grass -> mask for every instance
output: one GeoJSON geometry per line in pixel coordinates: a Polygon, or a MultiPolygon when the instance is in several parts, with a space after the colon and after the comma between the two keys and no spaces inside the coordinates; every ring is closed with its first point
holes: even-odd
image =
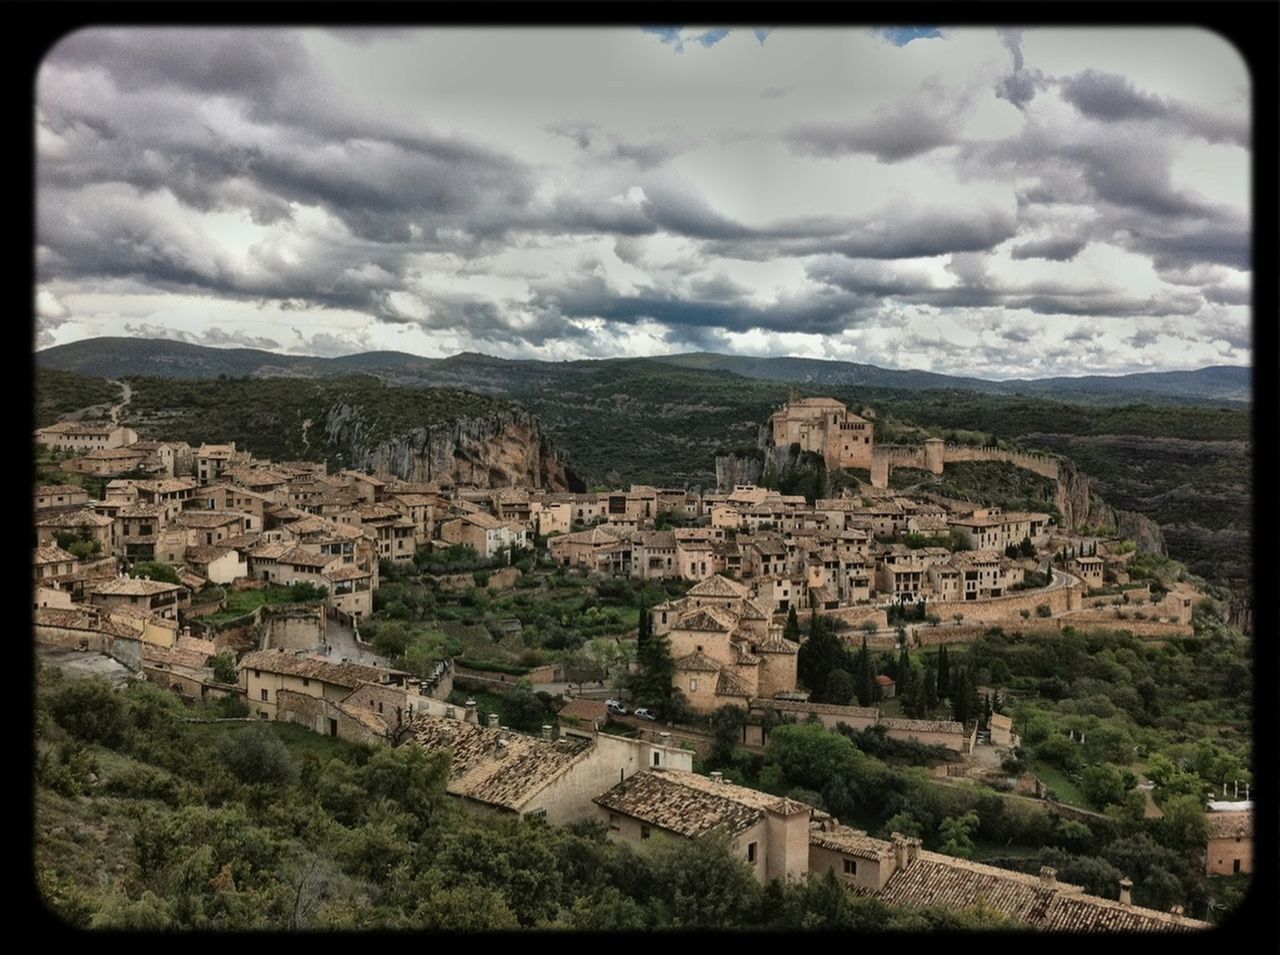
{"type": "Polygon", "coordinates": [[[218,613],[201,618],[204,622],[216,627],[236,620],[251,613],[263,605],[273,605],[293,602],[291,591],[286,588],[272,587],[267,589],[229,592],[226,598],[226,608],[218,613]]]}
{"type": "Polygon", "coordinates": [[[245,721],[218,723],[183,723],[180,730],[192,741],[209,744],[228,735],[247,731],[250,726],[263,726],[280,738],[292,756],[299,760],[313,754],[323,761],[334,757],[349,759],[360,747],[344,740],[316,733],[298,724],[276,721],[245,721]]]}
{"type": "Polygon", "coordinates": [[[1054,793],[1060,802],[1090,811],[1092,808],[1078,785],[1060,769],[1043,761],[1036,760],[1031,763],[1031,771],[1045,783],[1054,793]]]}

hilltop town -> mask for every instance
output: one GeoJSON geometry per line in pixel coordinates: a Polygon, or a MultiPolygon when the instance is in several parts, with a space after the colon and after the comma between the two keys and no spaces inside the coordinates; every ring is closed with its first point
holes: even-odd
{"type": "MultiPolygon", "coordinates": [[[[900,467],[940,474],[960,461],[993,461],[1053,478],[1058,464],[1049,456],[925,440],[919,447],[876,446],[874,410],[795,396],[770,418],[761,480],[707,491],[639,485],[578,494],[530,484],[495,488],[328,468],[322,462],[262,459],[238,445],[145,441],[124,425],[64,422],[36,431],[37,467],[64,480],[35,487],[33,619],[38,657],[47,667],[160,686],[193,707],[252,721],[296,723],[321,736],[373,747],[419,747],[450,756],[446,790],[464,803],[557,826],[594,818],[613,839],[639,846],[654,834],[689,840],[717,830],[761,883],[832,873],[853,894],[905,909],[985,907],[1021,926],[1070,931],[1197,929],[1180,891],[1158,909],[1133,903],[1134,872],[1121,872],[1110,898],[1058,878],[1054,865],[1025,874],[944,851],[927,851],[909,826],[876,837],[840,818],[839,802],[816,779],[788,796],[726,779],[731,752],[772,754],[800,729],[843,741],[875,739],[947,784],[993,785],[1084,829],[1103,814],[1045,799],[1055,783],[1027,770],[1025,736],[1043,743],[1043,726],[1012,718],[1018,679],[972,656],[994,633],[1105,641],[1117,629],[1137,644],[1197,639],[1205,593],[1111,529],[1063,526],[1060,513],[1009,509],[893,487],[889,475],[900,467]],[[775,475],[809,457],[841,480],[820,497],[781,492],[775,475]],[[510,726],[518,699],[524,726],[510,726]],[[946,669],[953,649],[966,664],[946,669]]],[[[1249,873],[1251,822],[1247,798],[1208,812],[1202,865],[1208,875],[1249,873]]]]}

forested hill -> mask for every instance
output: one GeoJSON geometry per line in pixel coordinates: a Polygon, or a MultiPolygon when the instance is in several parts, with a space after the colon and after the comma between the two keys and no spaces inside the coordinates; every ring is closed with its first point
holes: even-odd
{"type": "MultiPolygon", "coordinates": [[[[114,337],[91,339],[45,349],[36,354],[37,366],[112,378],[134,375],[191,378],[342,375],[357,372],[375,374],[397,384],[435,386],[514,395],[552,379],[588,375],[631,360],[617,359],[558,362],[501,359],[467,352],[446,358],[427,358],[390,350],[329,358],[288,355],[252,349],[220,349],[174,341],[114,337]]],[[[956,389],[990,394],[1033,395],[1084,403],[1249,403],[1251,396],[1251,369],[1244,367],[1212,367],[1192,371],[1001,381],[952,376],[917,370],[894,370],[861,363],[794,358],[764,358],[698,353],[637,359],[646,364],[673,366],[693,371],[726,372],[753,379],[828,389],[837,387],[886,388],[905,390],[956,389]]]]}

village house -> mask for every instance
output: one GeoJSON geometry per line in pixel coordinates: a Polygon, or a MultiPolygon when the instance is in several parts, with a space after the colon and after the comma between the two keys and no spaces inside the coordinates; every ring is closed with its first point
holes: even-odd
{"type": "Polygon", "coordinates": [[[1002,596],[1015,584],[1023,582],[1024,569],[993,551],[980,551],[958,552],[952,557],[952,565],[961,573],[963,600],[968,601],[1002,596]]]}
{"type": "Polygon", "coordinates": [[[234,511],[211,511],[191,509],[182,511],[174,518],[174,525],[181,528],[186,534],[188,546],[212,546],[252,530],[245,514],[234,511]]]}
{"type": "Polygon", "coordinates": [[[1241,811],[1209,812],[1206,817],[1208,834],[1205,858],[1206,875],[1230,875],[1251,874],[1254,851],[1253,839],[1254,835],[1252,810],[1241,811]]]}
{"type": "Polygon", "coordinates": [[[603,551],[618,545],[622,537],[621,533],[615,529],[602,525],[591,529],[558,536],[548,541],[548,548],[552,558],[558,564],[565,567],[578,567],[593,571],[600,565],[599,554],[603,551]]]}
{"type": "Polygon", "coordinates": [[[146,610],[150,615],[176,621],[179,608],[189,605],[190,595],[186,588],[180,585],[155,580],[126,578],[120,578],[95,584],[89,591],[88,598],[91,605],[114,609],[122,607],[146,610]]]}
{"type": "Polygon", "coordinates": [[[72,554],[55,545],[35,547],[33,563],[33,577],[34,585],[57,589],[59,581],[76,573],[79,568],[79,560],[72,554]]]}
{"type": "Polygon", "coordinates": [[[56,513],[36,521],[37,541],[39,546],[58,545],[57,535],[96,542],[98,546],[97,553],[108,555],[114,551],[114,521],[110,518],[97,514],[89,510],[56,513]]]}
{"type": "Polygon", "coordinates": [[[37,512],[64,509],[79,510],[88,505],[90,498],[88,491],[75,485],[43,485],[35,487],[34,498],[34,507],[37,512]]]}
{"type": "Polygon", "coordinates": [[[1094,556],[1076,556],[1069,563],[1069,570],[1082,579],[1088,588],[1099,588],[1103,586],[1104,568],[1104,559],[1094,556]]]}
{"type": "Polygon", "coordinates": [[[239,464],[246,464],[252,459],[248,452],[237,452],[234,441],[226,444],[202,444],[195,454],[195,475],[200,486],[218,483],[224,470],[229,467],[239,464]]]}
{"type": "Polygon", "coordinates": [[[809,820],[812,809],[807,804],[725,782],[717,772],[709,778],[692,773],[648,769],[623,780],[594,799],[600,820],[607,824],[609,838],[638,846],[656,834],[695,839],[717,830],[729,840],[730,851],[748,865],[759,882],[802,878],[809,868],[809,820]]]}
{"type": "Polygon", "coordinates": [[[265,466],[265,462],[257,462],[252,466],[227,466],[220,471],[218,477],[220,481],[254,493],[266,501],[277,503],[287,503],[289,477],[265,466]]]}
{"type": "MultiPolygon", "coordinates": [[[[335,702],[343,700],[362,684],[404,683],[410,677],[406,673],[348,662],[337,663],[292,650],[276,649],[251,652],[241,658],[238,665],[239,681],[252,712],[260,719],[280,719],[280,693],[288,692],[335,702]]],[[[336,726],[326,725],[320,732],[337,736],[336,726]]]]}
{"type": "Polygon", "coordinates": [[[122,448],[137,442],[139,436],[132,429],[106,424],[91,424],[80,422],[62,422],[35,431],[35,443],[44,445],[51,451],[89,452],[99,450],[122,448]]]}
{"type": "Polygon", "coordinates": [[[527,532],[509,522],[505,523],[490,515],[482,513],[474,513],[439,522],[440,539],[452,544],[465,544],[471,546],[479,556],[485,559],[493,559],[503,551],[527,546],[527,532]]]}
{"type": "Polygon", "coordinates": [[[434,715],[434,711],[416,716],[409,726],[410,740],[430,751],[448,750],[451,757],[446,792],[471,804],[530,818],[541,818],[554,825],[564,825],[593,815],[592,799],[620,778],[632,778],[650,766],[675,776],[691,775],[692,753],[667,742],[625,738],[602,733],[563,735],[553,740],[551,726],[544,726],[540,738],[514,732],[499,726],[496,714],[492,714],[484,727],[470,720],[475,714],[468,709],[465,718],[434,715]]]}
{"type": "Polygon", "coordinates": [[[66,470],[100,477],[118,475],[141,468],[147,456],[144,452],[136,451],[129,447],[112,447],[90,451],[80,457],[65,462],[64,466],[66,470]]]}
{"type": "Polygon", "coordinates": [[[262,530],[264,525],[264,511],[268,501],[262,495],[228,483],[219,483],[197,488],[183,506],[189,510],[220,511],[235,512],[243,515],[245,532],[254,532],[262,530]]]}
{"type": "Polygon", "coordinates": [[[166,521],[172,520],[193,499],[198,486],[192,481],[185,479],[166,478],[155,480],[140,480],[131,482],[136,503],[155,506],[163,509],[166,521]]]}
{"type": "Polygon", "coordinates": [[[212,545],[200,545],[186,548],[184,559],[185,564],[193,571],[212,583],[219,584],[228,584],[238,579],[248,576],[248,565],[244,557],[231,547],[212,545]]]}

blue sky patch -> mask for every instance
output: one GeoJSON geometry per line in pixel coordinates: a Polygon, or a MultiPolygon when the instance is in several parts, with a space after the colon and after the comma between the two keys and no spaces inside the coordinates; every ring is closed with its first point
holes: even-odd
{"type": "Polygon", "coordinates": [[[897,47],[901,47],[916,39],[941,38],[942,34],[937,27],[927,27],[913,26],[911,27],[888,27],[876,28],[872,32],[883,37],[897,47]]]}

